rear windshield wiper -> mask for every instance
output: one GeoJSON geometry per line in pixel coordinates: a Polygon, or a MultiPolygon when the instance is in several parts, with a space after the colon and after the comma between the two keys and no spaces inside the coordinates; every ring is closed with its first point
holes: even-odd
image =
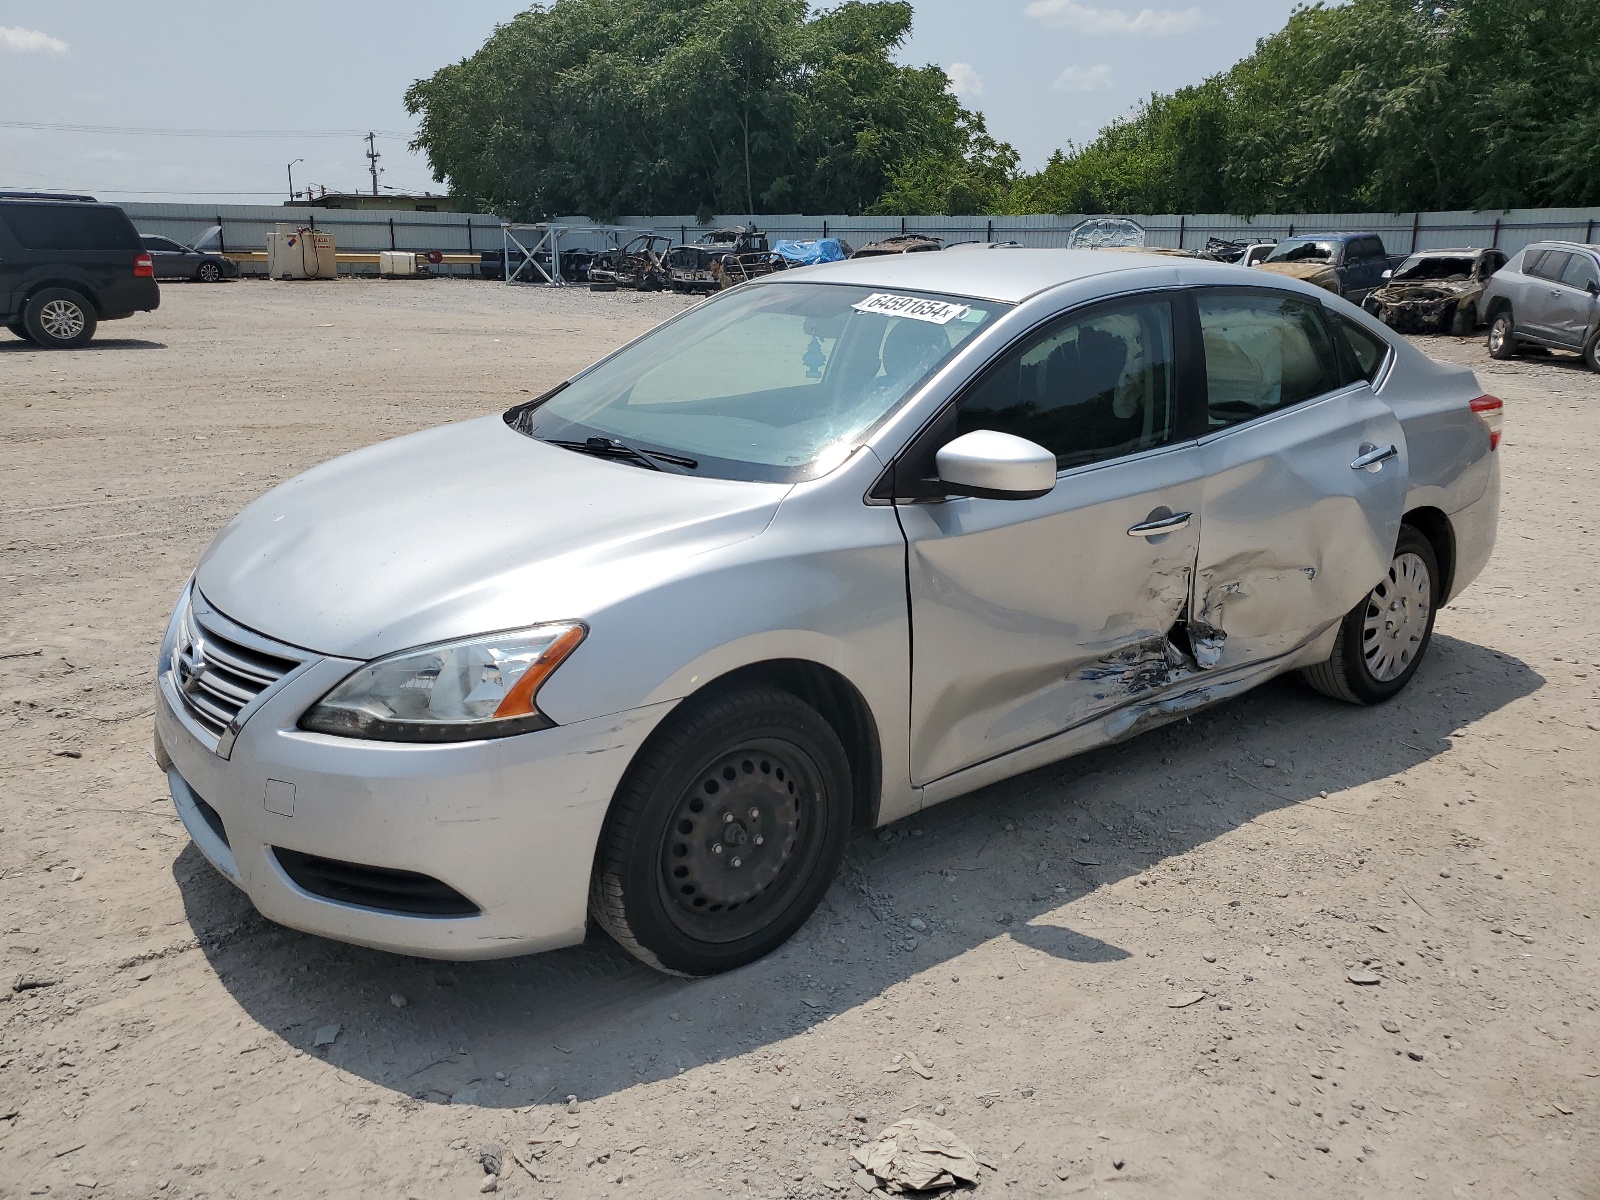
{"type": "Polygon", "coordinates": [[[560,447],[601,457],[630,461],[647,469],[662,470],[656,460],[678,467],[693,470],[699,467],[698,459],[656,451],[645,451],[614,439],[595,436],[581,441],[575,440],[548,439],[548,443],[560,447]]]}

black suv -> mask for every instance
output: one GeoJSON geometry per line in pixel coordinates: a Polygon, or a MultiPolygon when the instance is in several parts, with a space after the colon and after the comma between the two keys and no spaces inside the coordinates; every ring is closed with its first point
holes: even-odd
{"type": "Polygon", "coordinates": [[[160,295],[152,260],[128,216],[116,205],[98,203],[90,198],[0,192],[0,323],[17,336],[46,348],[77,348],[91,340],[98,322],[124,318],[159,307],[160,295]]]}

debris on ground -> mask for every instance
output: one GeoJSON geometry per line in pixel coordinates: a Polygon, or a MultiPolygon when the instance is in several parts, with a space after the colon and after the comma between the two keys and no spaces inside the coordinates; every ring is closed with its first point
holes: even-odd
{"type": "Polygon", "coordinates": [[[18,975],[12,983],[11,990],[16,993],[56,986],[59,981],[30,975],[18,975]]]}
{"type": "Polygon", "coordinates": [[[314,1047],[320,1047],[334,1044],[342,1029],[342,1025],[336,1023],[320,1027],[316,1029],[313,1041],[314,1047]]]}
{"type": "Polygon", "coordinates": [[[478,1157],[485,1174],[498,1176],[501,1172],[503,1159],[501,1147],[496,1144],[485,1145],[480,1151],[478,1157]]]}
{"type": "Polygon", "coordinates": [[[948,1130],[917,1118],[907,1118],[888,1126],[871,1142],[852,1151],[852,1158],[884,1189],[894,1191],[926,1191],[953,1187],[960,1183],[978,1183],[979,1163],[973,1151],[948,1130]]]}

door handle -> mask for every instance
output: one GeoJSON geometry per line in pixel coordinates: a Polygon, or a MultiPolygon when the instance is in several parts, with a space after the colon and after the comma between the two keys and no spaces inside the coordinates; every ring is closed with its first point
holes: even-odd
{"type": "Polygon", "coordinates": [[[1191,512],[1182,512],[1166,517],[1135,524],[1127,530],[1129,536],[1150,538],[1171,533],[1188,527],[1192,517],[1191,512]]]}
{"type": "Polygon", "coordinates": [[[1380,448],[1364,443],[1357,458],[1349,464],[1352,470],[1361,470],[1376,471],[1381,470],[1383,463],[1398,456],[1398,448],[1392,444],[1384,448],[1380,448]]]}

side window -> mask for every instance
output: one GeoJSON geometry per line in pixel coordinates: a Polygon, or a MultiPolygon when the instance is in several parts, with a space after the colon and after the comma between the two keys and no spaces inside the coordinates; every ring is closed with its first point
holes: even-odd
{"type": "Polygon", "coordinates": [[[1357,377],[1371,382],[1384,362],[1389,347],[1380,337],[1346,318],[1338,317],[1339,333],[1353,361],[1357,377]]]}
{"type": "Polygon", "coordinates": [[[1209,426],[1214,430],[1257,417],[1337,389],[1341,382],[1333,341],[1317,304],[1289,296],[1201,291],[1196,292],[1206,361],[1209,426]]]}
{"type": "Polygon", "coordinates": [[[1573,252],[1560,280],[1564,285],[1581,290],[1585,289],[1592,283],[1600,283],[1600,275],[1597,271],[1594,262],[1585,254],[1573,252]]]}
{"type": "Polygon", "coordinates": [[[1356,240],[1352,248],[1355,258],[1359,261],[1370,261],[1383,256],[1380,242],[1373,238],[1364,238],[1356,240]]]}
{"type": "Polygon", "coordinates": [[[1506,256],[1498,252],[1491,251],[1483,256],[1480,268],[1480,278],[1488,279],[1506,265],[1506,256]]]}
{"type": "Polygon", "coordinates": [[[127,218],[120,209],[98,205],[57,202],[53,203],[25,203],[6,206],[6,219],[14,236],[25,249],[47,251],[144,249],[127,218]]]}
{"type": "Polygon", "coordinates": [[[989,428],[1027,438],[1053,451],[1060,469],[1128,454],[1164,444],[1172,438],[1176,421],[1173,378],[1173,322],[1171,302],[1164,300],[1101,309],[1056,323],[1006,353],[956,405],[957,433],[989,428]]]}
{"type": "Polygon", "coordinates": [[[1540,278],[1556,281],[1560,280],[1571,256],[1568,252],[1544,251],[1536,263],[1526,270],[1527,274],[1540,278]]]}

